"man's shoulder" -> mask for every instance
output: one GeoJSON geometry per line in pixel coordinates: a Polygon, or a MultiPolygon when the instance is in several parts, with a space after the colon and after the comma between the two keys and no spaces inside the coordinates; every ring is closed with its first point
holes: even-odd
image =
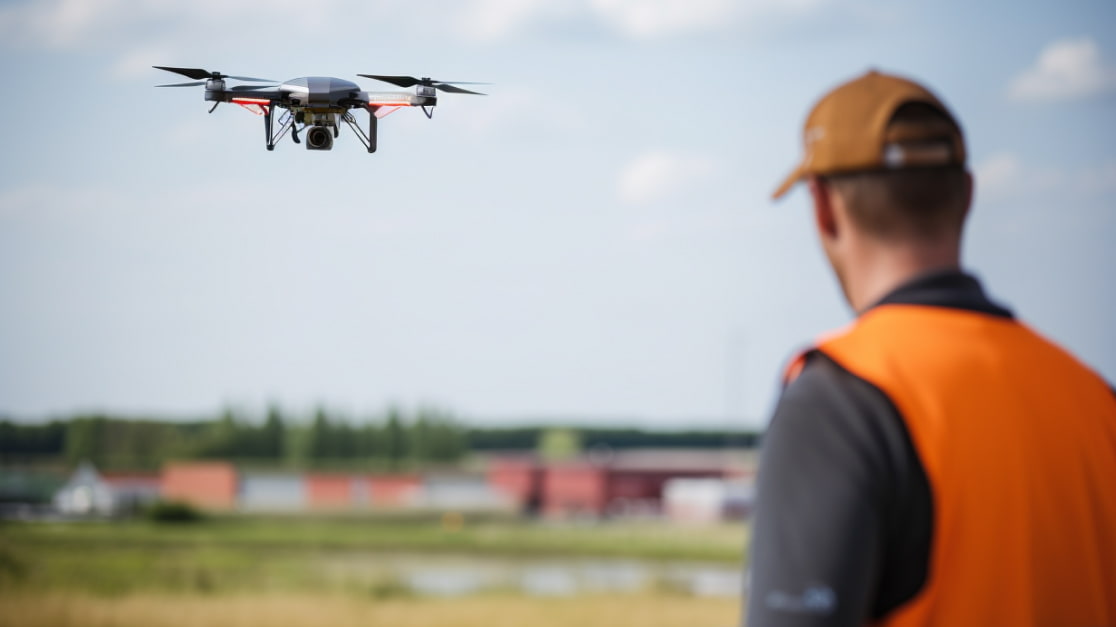
{"type": "Polygon", "coordinates": [[[816,349],[802,355],[802,367],[784,389],[777,409],[814,409],[823,414],[830,414],[849,409],[876,409],[886,412],[895,412],[894,407],[883,391],[868,381],[848,371],[828,355],[816,349]]]}
{"type": "Polygon", "coordinates": [[[794,448],[836,447],[854,456],[874,456],[881,453],[891,457],[908,439],[905,426],[895,405],[885,393],[873,384],[851,373],[828,356],[818,351],[812,351],[805,356],[805,363],[798,376],[785,387],[774,412],[768,436],[794,448]]]}

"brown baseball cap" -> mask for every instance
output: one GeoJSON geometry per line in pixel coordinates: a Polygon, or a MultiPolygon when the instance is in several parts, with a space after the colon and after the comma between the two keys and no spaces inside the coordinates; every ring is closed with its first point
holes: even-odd
{"type": "Polygon", "coordinates": [[[773,194],[773,198],[778,199],[797,182],[810,175],[827,175],[864,171],[965,164],[966,153],[962,131],[947,107],[928,89],[910,80],[873,70],[832,90],[817,103],[807,118],[804,130],[805,157],[773,194]],[[947,119],[907,124],[889,124],[900,107],[910,103],[924,103],[941,111],[947,119]]]}

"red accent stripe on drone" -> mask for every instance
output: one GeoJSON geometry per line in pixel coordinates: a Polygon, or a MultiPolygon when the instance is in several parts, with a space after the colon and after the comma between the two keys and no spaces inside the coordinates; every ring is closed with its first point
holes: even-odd
{"type": "Polygon", "coordinates": [[[376,109],[374,114],[377,119],[381,119],[403,107],[395,106],[381,106],[376,109]]]}
{"type": "Polygon", "coordinates": [[[269,107],[270,101],[262,99],[239,98],[235,98],[230,101],[241,106],[250,112],[257,115],[266,115],[269,111],[269,107]]]}

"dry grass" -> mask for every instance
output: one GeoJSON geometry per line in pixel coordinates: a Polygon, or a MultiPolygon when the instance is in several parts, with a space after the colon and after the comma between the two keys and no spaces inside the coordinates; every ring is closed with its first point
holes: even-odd
{"type": "Polygon", "coordinates": [[[139,594],[115,598],[76,593],[17,593],[0,596],[0,625],[27,627],[181,627],[194,626],[235,627],[301,627],[312,625],[379,627],[566,627],[611,627],[629,625],[644,627],[728,627],[738,622],[739,602],[731,599],[707,599],[648,594],[629,596],[594,596],[554,599],[537,599],[513,596],[484,596],[454,599],[405,599],[369,600],[340,595],[269,595],[264,594],[197,596],[139,594]]]}

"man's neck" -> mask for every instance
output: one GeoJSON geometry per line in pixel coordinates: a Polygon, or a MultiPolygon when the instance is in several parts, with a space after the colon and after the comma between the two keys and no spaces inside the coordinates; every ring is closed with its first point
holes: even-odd
{"type": "Polygon", "coordinates": [[[847,295],[851,306],[858,315],[900,286],[921,275],[934,271],[960,269],[959,246],[937,245],[906,245],[902,246],[878,246],[866,247],[863,254],[853,260],[847,278],[847,295]]]}

